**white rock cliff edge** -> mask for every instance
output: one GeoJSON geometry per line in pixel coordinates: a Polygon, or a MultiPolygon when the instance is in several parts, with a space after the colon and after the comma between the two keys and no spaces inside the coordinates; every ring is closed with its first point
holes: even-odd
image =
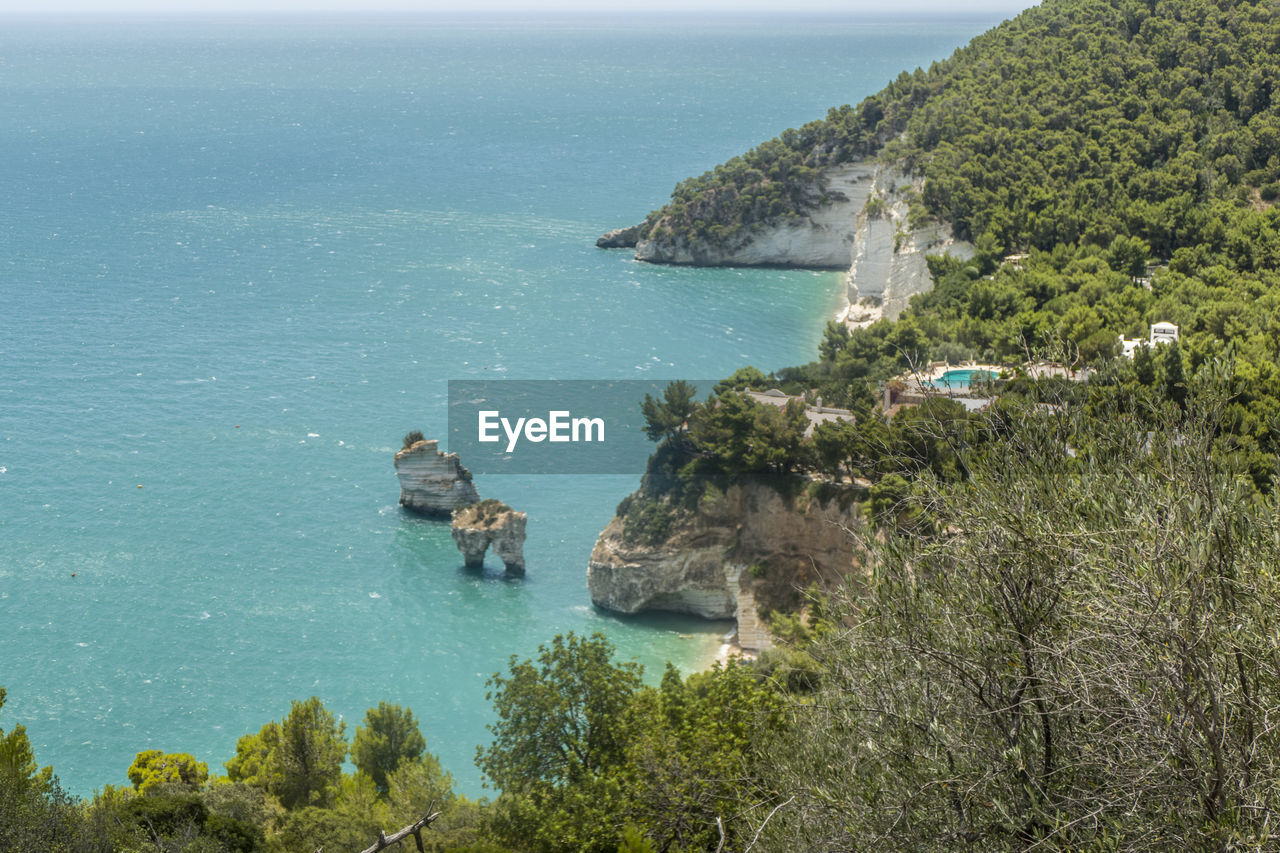
{"type": "Polygon", "coordinates": [[[882,317],[896,318],[913,295],[933,288],[925,255],[951,253],[966,258],[973,254],[971,245],[954,239],[948,225],[935,223],[911,228],[908,221],[908,194],[922,190],[921,180],[911,178],[893,166],[870,161],[831,166],[821,171],[817,181],[828,201],[803,215],[758,226],[722,245],[712,245],[663,228],[662,219],[653,224],[651,239],[639,238],[640,226],[618,229],[602,236],[596,244],[603,248],[634,247],[637,261],[700,266],[772,266],[847,270],[845,320],[852,325],[864,325],[882,317]]]}
{"type": "Polygon", "coordinates": [[[880,166],[872,173],[865,195],[867,200],[857,213],[853,254],[846,280],[846,307],[841,317],[851,326],[867,325],[881,318],[896,319],[907,306],[912,296],[932,290],[933,283],[926,260],[929,254],[950,254],[966,259],[973,256],[973,246],[954,238],[948,225],[935,222],[912,228],[909,221],[909,194],[918,194],[923,188],[920,179],[913,180],[896,169],[880,166]]]}
{"type": "Polygon", "coordinates": [[[394,454],[395,468],[401,487],[400,504],[411,510],[434,517],[450,518],[454,509],[480,501],[469,471],[461,465],[457,454],[438,452],[438,440],[420,440],[394,454]]]}
{"type": "Polygon", "coordinates": [[[593,603],[601,608],[626,613],[657,610],[692,614],[710,619],[737,619],[739,646],[758,650],[769,645],[768,633],[758,625],[757,606],[799,605],[799,590],[823,576],[846,576],[852,566],[853,550],[848,530],[859,523],[856,506],[843,506],[837,498],[826,502],[802,494],[789,496],[762,482],[740,482],[721,492],[711,487],[696,509],[679,517],[662,540],[648,544],[627,539],[626,518],[615,516],[601,533],[592,551],[587,572],[588,587],[593,603]]]}

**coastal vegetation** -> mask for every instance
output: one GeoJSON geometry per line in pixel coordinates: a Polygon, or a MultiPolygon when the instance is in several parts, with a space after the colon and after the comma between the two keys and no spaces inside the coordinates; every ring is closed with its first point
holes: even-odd
{"type": "Polygon", "coordinates": [[[1049,405],[1016,400],[971,421],[972,430],[1002,437],[955,446],[953,466],[918,466],[893,510],[918,522],[863,528],[851,545],[865,571],[811,591],[807,611],[774,623],[787,644],[751,664],[735,663],[683,677],[671,667],[653,684],[634,663],[617,660],[604,637],[560,636],[489,680],[493,740],[477,749],[477,761],[497,797],[478,803],[457,795],[410,711],[383,702],[367,713],[348,752],[344,725],[313,696],[239,741],[221,776],[186,755],[144,750],[126,772],[132,786],[106,788],[87,802],[64,797],[50,771],[38,769],[21,727],[0,735],[0,825],[6,850],[362,851],[383,831],[440,813],[423,836],[424,849],[470,851],[830,850],[843,848],[1017,850],[1268,849],[1274,844],[1272,790],[1280,777],[1272,716],[1280,702],[1280,650],[1272,621],[1280,567],[1280,508],[1230,456],[1214,452],[1214,434],[1230,399],[1227,366],[1219,362],[1187,379],[1184,406],[1159,402],[1149,414],[1162,428],[1148,431],[1059,397],[1049,405]]]}
{"type": "MultiPolygon", "coordinates": [[[[144,747],[114,785],[83,801],[65,796],[50,768],[40,769],[21,725],[0,732],[0,851],[360,851],[386,831],[440,813],[422,837],[426,849],[465,851],[1034,850],[1259,850],[1276,848],[1280,645],[1273,618],[1280,595],[1280,272],[1280,120],[1272,93],[1280,50],[1280,11],[1272,1],[1047,0],[928,69],[905,73],[879,94],[770,142],[678,188],[650,225],[713,241],[822,202],[816,170],[861,156],[882,155],[923,179],[916,215],[938,217],[978,246],[972,260],[930,259],[935,285],[894,321],[827,329],[814,362],[774,372],[742,368],[702,401],[682,382],[641,406],[655,450],[640,490],[618,506],[628,539],[655,545],[707,496],[747,478],[802,493],[835,490],[861,505],[866,522],[849,542],[857,572],[806,589],[802,608],[772,615],[780,649],[686,677],[669,667],[655,683],[598,637],[559,636],[489,680],[493,738],[475,756],[495,797],[477,802],[457,794],[410,710],[384,702],[370,709],[349,743],[345,725],[314,696],[240,739],[219,773],[189,755],[144,747]],[[982,412],[941,397],[891,412],[882,407],[884,383],[931,360],[1004,365],[982,412]],[[1180,325],[1180,340],[1119,357],[1120,336],[1141,337],[1158,320],[1180,325]],[[1024,366],[1042,356],[1088,373],[1089,382],[1034,378],[1024,366]],[[819,399],[852,415],[809,429],[808,406],[819,399]],[[746,393],[776,387],[795,398],[775,407],[746,393]]],[[[773,565],[750,566],[750,580],[785,585],[773,565]]]]}
{"type": "Polygon", "coordinates": [[[1222,382],[1208,376],[1195,386],[1185,419],[1166,410],[1164,428],[1149,432],[1075,407],[1020,409],[1003,424],[1017,436],[991,450],[965,449],[963,482],[922,473],[908,502],[931,521],[931,532],[862,541],[869,576],[830,592],[827,619],[834,629],[807,649],[823,673],[816,695],[793,700],[795,725],[785,730],[766,762],[777,800],[788,802],[766,829],[770,849],[858,849],[1261,850],[1275,845],[1270,792],[1280,777],[1273,729],[1264,721],[1280,702],[1280,658],[1270,618],[1277,600],[1277,504],[1258,497],[1248,476],[1212,451],[1213,433],[1226,405],[1222,382]]]}
{"type": "Polygon", "coordinates": [[[1142,240],[1158,257],[1171,258],[1180,248],[1204,246],[1242,268],[1257,269],[1275,259],[1276,224],[1269,207],[1280,194],[1280,110],[1271,90],[1278,75],[1275,8],[1267,2],[1074,0],[1041,4],[977,38],[946,60],[906,73],[855,107],[844,105],[676,187],[669,204],[649,216],[645,225],[715,243],[781,217],[796,216],[823,201],[816,169],[874,155],[897,163],[924,180],[920,211],[949,223],[957,235],[989,248],[1050,250],[1060,244],[1109,246],[1118,235],[1142,240]],[[1260,237],[1265,246],[1259,257],[1249,246],[1260,237]]]}
{"type": "Polygon", "coordinates": [[[425,849],[439,851],[614,851],[628,837],[634,850],[713,849],[723,834],[739,841],[747,824],[725,821],[744,796],[751,777],[748,767],[769,733],[781,725],[781,699],[747,667],[734,664],[683,677],[669,666],[657,685],[645,685],[639,665],[614,660],[612,646],[599,633],[588,638],[569,634],[543,646],[536,661],[512,659],[508,674],[495,674],[489,682],[496,715],[493,743],[478,751],[477,762],[500,795],[494,802],[470,800],[453,792],[453,780],[431,753],[411,711],[385,701],[368,710],[350,745],[342,723],[315,697],[293,703],[288,715],[240,738],[222,776],[188,755],[141,751],[127,774],[133,786],[107,786],[87,802],[65,797],[48,768],[38,770],[21,725],[0,739],[0,849],[10,853],[42,851],[194,851],[238,853],[366,849],[385,831],[439,813],[422,836],[425,849]],[[349,753],[355,773],[343,769],[349,753]]]}

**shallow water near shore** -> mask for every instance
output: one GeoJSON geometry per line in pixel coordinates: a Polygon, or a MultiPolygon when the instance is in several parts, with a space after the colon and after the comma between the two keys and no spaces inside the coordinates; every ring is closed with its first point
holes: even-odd
{"type": "Polygon", "coordinates": [[[239,736],[287,713],[290,700],[318,695],[353,728],[380,699],[407,705],[463,793],[484,794],[473,760],[491,716],[484,680],[563,631],[599,631],[656,677],[667,659],[688,670],[708,663],[730,625],[670,616],[619,618],[591,608],[584,573],[593,540],[639,477],[477,477],[479,491],[530,513],[526,579],[464,570],[446,525],[402,513],[391,458],[408,429],[443,436],[447,379],[710,377],[750,363],[766,370],[813,359],[823,326],[841,304],[842,276],[804,271],[662,269],[592,247],[599,232],[632,223],[665,200],[675,182],[882,86],[902,69],[940,58],[994,21],[879,23],[521,22],[321,19],[313,21],[15,22],[0,33],[0,188],[0,540],[0,682],[10,694],[0,726],[25,725],[38,755],[76,795],[121,782],[136,751],[189,751],[219,772],[239,736]]]}

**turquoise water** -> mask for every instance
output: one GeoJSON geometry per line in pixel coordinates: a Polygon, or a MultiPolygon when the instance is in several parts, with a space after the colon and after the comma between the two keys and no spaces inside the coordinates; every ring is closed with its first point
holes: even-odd
{"type": "Polygon", "coordinates": [[[921,383],[930,387],[949,389],[967,389],[974,383],[991,381],[997,377],[990,371],[979,369],[956,369],[946,371],[940,377],[921,383]]]}
{"type": "Polygon", "coordinates": [[[599,631],[652,671],[668,658],[687,668],[703,665],[727,626],[671,617],[623,620],[591,609],[583,577],[592,542],[636,477],[477,477],[479,490],[529,512],[528,579],[465,571],[445,525],[401,513],[391,457],[406,430],[444,433],[446,379],[722,376],[747,362],[768,369],[812,359],[824,323],[839,307],[839,276],[805,272],[658,268],[591,246],[600,231],[634,222],[665,199],[673,184],[777,133],[877,89],[900,71],[945,55],[992,21],[896,24],[607,21],[558,23],[327,19],[311,21],[12,22],[0,30],[0,539],[0,682],[10,693],[0,725],[26,724],[37,754],[75,794],[119,782],[137,750],[190,751],[219,771],[239,736],[283,715],[290,701],[316,694],[353,726],[381,699],[413,707],[431,746],[468,794],[482,793],[474,748],[486,739],[485,677],[562,631],[599,631]]]}

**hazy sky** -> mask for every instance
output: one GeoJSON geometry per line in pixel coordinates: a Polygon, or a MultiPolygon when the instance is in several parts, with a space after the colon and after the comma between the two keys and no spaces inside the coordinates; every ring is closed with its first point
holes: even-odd
{"type": "Polygon", "coordinates": [[[254,12],[360,12],[381,11],[462,14],[483,11],[515,11],[524,13],[563,12],[593,12],[605,14],[639,8],[645,11],[672,11],[734,13],[812,13],[884,16],[915,13],[971,14],[995,17],[1011,15],[1036,3],[1029,0],[897,0],[888,3],[883,0],[646,0],[640,7],[628,2],[616,3],[599,0],[447,0],[0,0],[0,13],[113,13],[254,12]]]}

